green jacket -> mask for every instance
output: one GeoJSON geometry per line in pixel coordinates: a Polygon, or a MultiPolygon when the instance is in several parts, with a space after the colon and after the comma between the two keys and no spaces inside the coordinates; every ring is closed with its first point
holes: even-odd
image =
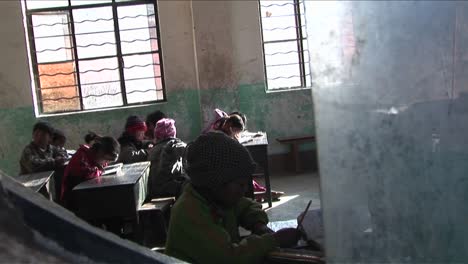
{"type": "Polygon", "coordinates": [[[241,226],[249,230],[256,224],[260,222],[267,224],[268,220],[266,213],[261,209],[261,205],[244,197],[235,208],[228,210],[217,209],[198,193],[194,189],[191,185],[187,184],[183,193],[172,209],[166,248],[166,254],[191,263],[260,263],[264,257],[278,245],[272,234],[267,234],[260,236],[252,235],[240,241],[238,226],[241,226]]]}

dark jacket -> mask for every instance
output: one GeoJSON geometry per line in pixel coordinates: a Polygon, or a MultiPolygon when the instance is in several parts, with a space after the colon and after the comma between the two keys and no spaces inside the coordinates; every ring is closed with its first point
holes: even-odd
{"type": "Polygon", "coordinates": [[[186,182],[187,178],[183,169],[183,159],[186,147],[186,145],[182,140],[175,138],[170,138],[158,142],[150,151],[148,160],[151,161],[150,175],[149,177],[148,186],[150,197],[174,196],[178,197],[181,193],[183,184],[186,182]]]}
{"type": "Polygon", "coordinates": [[[239,226],[251,231],[256,223],[268,224],[268,218],[261,205],[247,198],[242,198],[235,207],[228,209],[217,208],[194,189],[191,185],[187,183],[181,196],[172,208],[165,254],[192,263],[263,263],[264,257],[279,245],[272,234],[266,234],[261,236],[253,235],[240,239],[239,226]]]}
{"type": "Polygon", "coordinates": [[[27,174],[46,171],[52,170],[56,170],[55,162],[55,158],[59,157],[63,157],[56,147],[49,145],[46,149],[42,149],[32,142],[26,146],[23,151],[20,160],[20,174],[27,174]]]}
{"type": "Polygon", "coordinates": [[[145,146],[144,142],[138,141],[133,137],[124,132],[118,140],[120,144],[121,150],[117,162],[126,164],[144,161],[148,160],[148,153],[145,146]]]}

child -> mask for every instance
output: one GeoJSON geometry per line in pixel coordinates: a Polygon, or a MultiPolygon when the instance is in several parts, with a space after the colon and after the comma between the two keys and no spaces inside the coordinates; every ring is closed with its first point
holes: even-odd
{"type": "Polygon", "coordinates": [[[66,149],[65,148],[66,141],[66,137],[64,133],[60,130],[56,129],[55,130],[52,137],[52,141],[51,145],[55,147],[56,151],[65,159],[68,159],[68,154],[66,149]]]}
{"type": "Polygon", "coordinates": [[[148,154],[143,142],[147,128],[146,123],[142,119],[137,116],[131,116],[127,118],[125,126],[125,130],[121,136],[118,140],[121,146],[121,154],[118,161],[125,164],[146,161],[148,157],[148,154]]]}
{"type": "Polygon", "coordinates": [[[51,140],[54,130],[50,124],[46,122],[40,121],[33,126],[32,142],[24,148],[20,160],[20,174],[26,174],[54,170],[64,165],[65,159],[55,148],[50,145],[51,140]]]}
{"type": "MultiPolygon", "coordinates": [[[[239,112],[233,112],[219,121],[217,126],[214,127],[218,130],[223,132],[227,135],[237,140],[239,140],[241,133],[246,129],[247,119],[245,115],[239,112]]],[[[256,200],[260,202],[266,198],[266,188],[262,186],[254,180],[252,182],[253,186],[253,190],[255,195],[256,200]]],[[[284,195],[284,192],[271,190],[271,195],[273,200],[277,200],[284,195]]]]}
{"type": "Polygon", "coordinates": [[[187,180],[183,168],[183,156],[187,145],[181,140],[176,137],[176,133],[175,120],[163,118],[157,122],[154,131],[155,145],[149,152],[149,159],[151,162],[149,181],[149,194],[151,198],[160,197],[174,196],[178,197],[182,191],[182,187],[187,180]]]}
{"type": "Polygon", "coordinates": [[[220,128],[219,126],[224,122],[225,118],[229,117],[228,116],[227,113],[219,109],[215,109],[213,113],[214,115],[212,119],[209,123],[207,127],[202,131],[202,134],[204,134],[211,131],[219,130],[220,128]]]}
{"type": "Polygon", "coordinates": [[[150,113],[146,118],[146,124],[148,129],[145,135],[147,140],[152,140],[154,139],[153,136],[155,126],[158,121],[164,118],[166,118],[166,115],[162,112],[158,110],[157,111],[150,113]]]}
{"type": "Polygon", "coordinates": [[[70,197],[70,193],[75,186],[87,180],[100,177],[108,163],[116,160],[120,151],[119,143],[113,137],[102,137],[95,142],[90,148],[88,145],[81,145],[75,154],[74,154],[65,170],[65,172],[62,180],[61,197],[61,201],[65,207],[73,210],[73,203],[70,197]]]}
{"type": "Polygon", "coordinates": [[[187,155],[187,172],[191,180],[184,188],[183,193],[172,209],[166,248],[166,254],[191,263],[260,263],[267,253],[279,246],[286,247],[294,245],[299,237],[299,232],[295,229],[284,229],[274,233],[266,227],[268,217],[259,204],[249,199],[244,196],[250,176],[254,171],[255,167],[248,151],[235,140],[221,133],[210,132],[201,136],[188,146],[187,155]],[[238,228],[240,225],[254,233],[241,241],[238,228]]]}

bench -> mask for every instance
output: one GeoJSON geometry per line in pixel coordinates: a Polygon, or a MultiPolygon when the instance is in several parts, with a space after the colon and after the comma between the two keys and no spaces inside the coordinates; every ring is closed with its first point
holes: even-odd
{"type": "Polygon", "coordinates": [[[138,209],[138,213],[139,223],[137,239],[142,245],[151,247],[157,245],[162,245],[165,243],[167,232],[168,221],[170,213],[170,210],[175,201],[175,197],[167,197],[163,198],[157,198],[145,203],[138,209]]]}
{"type": "Polygon", "coordinates": [[[295,172],[298,173],[302,171],[302,169],[299,154],[299,145],[305,143],[311,142],[315,142],[316,141],[316,137],[311,135],[306,135],[308,136],[290,137],[282,138],[278,138],[277,141],[282,144],[290,145],[290,150],[291,148],[290,155],[291,159],[293,162],[295,166],[295,172]]]}

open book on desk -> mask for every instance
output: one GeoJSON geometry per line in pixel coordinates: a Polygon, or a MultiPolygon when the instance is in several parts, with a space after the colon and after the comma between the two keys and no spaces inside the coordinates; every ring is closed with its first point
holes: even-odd
{"type": "Polygon", "coordinates": [[[265,134],[262,132],[253,132],[245,131],[241,133],[239,138],[238,140],[240,144],[243,144],[251,142],[255,140],[256,138],[261,137],[265,134]]]}
{"type": "Polygon", "coordinates": [[[101,175],[104,176],[118,176],[122,175],[122,171],[123,163],[119,163],[115,164],[109,165],[104,168],[104,173],[101,175]]]}

